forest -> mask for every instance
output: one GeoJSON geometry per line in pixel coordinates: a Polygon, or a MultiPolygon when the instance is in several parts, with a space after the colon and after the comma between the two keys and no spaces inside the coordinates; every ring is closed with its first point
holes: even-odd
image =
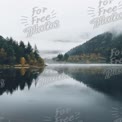
{"type": "Polygon", "coordinates": [[[64,55],[60,54],[55,58],[54,59],[54,60],[61,61],[73,62],[86,63],[116,63],[114,64],[121,63],[122,61],[122,53],[120,53],[122,50],[122,34],[115,34],[108,32],[106,32],[99,35],[98,35],[87,41],[83,44],[76,47],[75,47],[66,53],[64,55]]]}
{"type": "Polygon", "coordinates": [[[44,65],[44,60],[40,57],[39,52],[36,45],[35,44],[34,50],[32,47],[30,43],[28,41],[28,43],[26,46],[23,41],[17,42],[19,41],[15,41],[12,37],[8,38],[9,37],[5,38],[2,38],[4,37],[0,36],[0,65],[20,65],[21,63],[22,67],[24,65],[40,66],[44,65]]]}

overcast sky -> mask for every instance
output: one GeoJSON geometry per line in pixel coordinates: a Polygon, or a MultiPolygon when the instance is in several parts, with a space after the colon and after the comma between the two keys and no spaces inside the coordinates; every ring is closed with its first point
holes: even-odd
{"type": "MultiPolygon", "coordinates": [[[[14,39],[19,41],[22,40],[26,43],[29,41],[32,45],[36,44],[38,48],[41,52],[42,55],[43,53],[43,58],[44,57],[48,55],[44,55],[45,53],[50,55],[50,56],[54,54],[54,55],[61,52],[65,52],[74,47],[88,40],[94,36],[103,32],[113,29],[115,29],[115,26],[119,28],[122,22],[122,21],[119,21],[105,25],[101,26],[97,29],[93,29],[93,25],[90,24],[91,17],[88,14],[88,7],[96,8],[98,5],[99,0],[0,0],[0,34],[4,37],[13,37],[14,39]],[[47,8],[47,9],[43,15],[42,13],[38,16],[40,17],[52,12],[53,11],[55,11],[56,15],[55,19],[50,20],[53,21],[58,20],[60,24],[58,28],[49,30],[47,31],[32,35],[32,37],[26,37],[26,33],[22,31],[27,27],[22,24],[22,16],[25,16],[29,18],[28,24],[30,24],[27,26],[31,26],[30,22],[31,22],[32,15],[32,11],[34,7],[37,7],[41,9],[44,7],[47,8]]],[[[113,6],[121,0],[112,0],[116,3],[110,6],[113,6]]],[[[39,23],[39,25],[43,25],[45,23],[39,23]]]]}

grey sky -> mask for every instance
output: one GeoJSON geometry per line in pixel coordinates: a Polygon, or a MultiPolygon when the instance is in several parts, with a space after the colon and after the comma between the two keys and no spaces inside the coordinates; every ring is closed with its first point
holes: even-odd
{"type": "MultiPolygon", "coordinates": [[[[101,26],[97,29],[93,29],[93,25],[90,24],[91,17],[89,16],[88,15],[88,7],[92,7],[94,8],[98,6],[98,4],[99,0],[1,0],[0,3],[0,17],[1,15],[0,24],[0,35],[4,36],[5,37],[12,37],[16,40],[23,40],[26,44],[29,40],[32,45],[36,44],[39,50],[46,53],[49,51],[53,52],[53,50],[58,52],[59,53],[60,51],[63,52],[67,51],[72,48],[86,41],[92,37],[98,34],[106,31],[115,28],[115,26],[120,27],[122,21],[118,21],[113,23],[101,26]],[[24,34],[23,30],[25,27],[21,23],[21,16],[26,16],[31,17],[32,12],[32,8],[33,8],[36,7],[40,8],[45,7],[49,9],[50,10],[55,10],[56,14],[56,19],[60,20],[60,24],[59,28],[50,30],[45,32],[43,32],[36,34],[31,37],[27,38],[25,32],[24,34]]],[[[120,1],[122,0],[115,0],[116,3],[120,1]]]]}

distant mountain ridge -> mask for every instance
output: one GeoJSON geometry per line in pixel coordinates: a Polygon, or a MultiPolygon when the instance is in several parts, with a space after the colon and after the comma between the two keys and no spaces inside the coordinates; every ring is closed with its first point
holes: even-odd
{"type": "MultiPolygon", "coordinates": [[[[83,44],[76,47],[67,52],[66,54],[70,56],[83,55],[98,54],[105,58],[106,60],[106,62],[110,62],[111,50],[115,48],[120,51],[122,51],[122,34],[119,35],[115,37],[112,33],[108,32],[101,34],[91,39],[83,44]]],[[[120,58],[120,54],[119,56],[116,58],[120,58]]]]}

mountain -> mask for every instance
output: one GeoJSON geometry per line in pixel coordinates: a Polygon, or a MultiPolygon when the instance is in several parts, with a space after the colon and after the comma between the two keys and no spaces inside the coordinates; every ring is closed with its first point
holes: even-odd
{"type": "MultiPolygon", "coordinates": [[[[117,63],[117,59],[119,63],[120,59],[122,64],[122,58],[121,60],[122,54],[122,34],[121,34],[117,36],[113,36],[115,35],[109,32],[108,32],[101,34],[91,39],[83,44],[76,47],[67,52],[65,55],[68,55],[70,59],[70,61],[73,60],[73,56],[75,59],[80,57],[77,56],[81,56],[81,59],[88,60],[86,61],[91,61],[91,58],[96,58],[96,63],[98,60],[99,59],[103,59],[106,63],[110,63],[111,59],[114,60],[114,63],[117,63]],[[116,59],[112,59],[112,57],[113,55],[116,59]]],[[[93,63],[95,61],[94,59],[93,63]]]]}

